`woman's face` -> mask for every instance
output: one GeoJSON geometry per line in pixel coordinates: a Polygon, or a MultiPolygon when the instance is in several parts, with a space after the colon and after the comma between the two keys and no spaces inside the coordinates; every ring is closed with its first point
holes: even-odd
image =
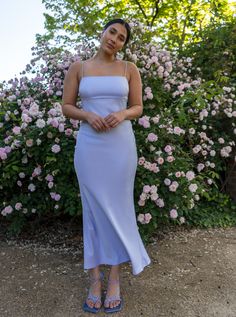
{"type": "Polygon", "coordinates": [[[127,32],[126,27],[119,23],[115,23],[111,25],[102,33],[101,40],[101,48],[106,52],[109,54],[115,54],[122,49],[125,43],[127,36],[127,32]]]}

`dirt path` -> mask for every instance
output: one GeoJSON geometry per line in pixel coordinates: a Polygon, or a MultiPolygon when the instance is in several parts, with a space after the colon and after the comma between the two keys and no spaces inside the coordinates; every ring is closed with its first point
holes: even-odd
{"type": "MultiPolygon", "coordinates": [[[[181,229],[180,231],[160,233],[147,248],[153,263],[137,276],[132,276],[129,264],[122,265],[121,274],[122,284],[121,288],[125,303],[123,311],[112,316],[132,317],[236,317],[236,228],[202,230],[196,229],[189,231],[181,229]]],[[[83,312],[81,308],[87,292],[88,278],[83,269],[81,243],[80,239],[73,238],[73,245],[60,244],[61,233],[54,239],[54,246],[32,241],[8,239],[0,242],[0,299],[0,317],[79,317],[94,316],[83,312]]],[[[96,316],[107,316],[102,311],[96,316]]],[[[107,267],[103,266],[107,274],[107,267]]]]}

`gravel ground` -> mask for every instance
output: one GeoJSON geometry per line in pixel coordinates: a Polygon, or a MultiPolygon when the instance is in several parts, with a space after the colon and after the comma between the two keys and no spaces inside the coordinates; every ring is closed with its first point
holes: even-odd
{"type": "MultiPolygon", "coordinates": [[[[146,248],[153,262],[140,275],[132,276],[130,264],[123,264],[121,270],[121,291],[125,302],[123,311],[112,316],[128,317],[236,317],[236,227],[224,229],[188,229],[182,228],[161,230],[146,248]]],[[[7,238],[0,226],[0,295],[1,299],[0,310],[0,317],[78,317],[94,316],[82,311],[82,305],[88,290],[88,275],[83,269],[83,253],[82,236],[78,224],[56,223],[52,225],[42,226],[33,232],[26,232],[15,238],[7,238]]],[[[106,276],[108,272],[108,266],[103,266],[106,276]]],[[[102,310],[97,316],[107,316],[102,310]]]]}

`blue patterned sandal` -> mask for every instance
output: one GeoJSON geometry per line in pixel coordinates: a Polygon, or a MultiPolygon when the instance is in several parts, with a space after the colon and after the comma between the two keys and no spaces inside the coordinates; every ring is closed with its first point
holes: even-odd
{"type": "MultiPolygon", "coordinates": [[[[117,290],[117,294],[113,296],[108,296],[107,294],[104,303],[104,312],[107,313],[114,313],[122,310],[123,306],[123,299],[120,295],[120,289],[118,286],[117,290]],[[110,306],[110,302],[112,302],[113,301],[120,301],[120,303],[116,306],[112,308],[108,306],[110,306]]],[[[110,284],[119,284],[119,279],[109,279],[108,282],[108,288],[110,284]]]]}
{"type": "MultiPolygon", "coordinates": [[[[101,277],[97,278],[90,277],[90,281],[91,283],[89,293],[87,299],[87,300],[91,300],[94,304],[95,305],[97,302],[101,302],[101,307],[102,305],[101,296],[96,296],[92,294],[91,290],[91,286],[95,285],[98,282],[103,280],[104,278],[104,273],[102,272],[100,272],[100,276],[101,277]]],[[[83,310],[86,312],[94,313],[95,314],[99,312],[101,308],[102,307],[97,308],[94,306],[94,307],[90,307],[85,301],[83,305],[83,310]]]]}

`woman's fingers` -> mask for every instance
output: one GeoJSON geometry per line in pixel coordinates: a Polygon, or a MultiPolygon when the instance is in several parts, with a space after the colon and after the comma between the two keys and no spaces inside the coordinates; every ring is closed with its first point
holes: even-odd
{"type": "Polygon", "coordinates": [[[105,131],[110,129],[110,127],[103,118],[97,118],[94,122],[94,123],[93,127],[98,131],[105,131]]]}

